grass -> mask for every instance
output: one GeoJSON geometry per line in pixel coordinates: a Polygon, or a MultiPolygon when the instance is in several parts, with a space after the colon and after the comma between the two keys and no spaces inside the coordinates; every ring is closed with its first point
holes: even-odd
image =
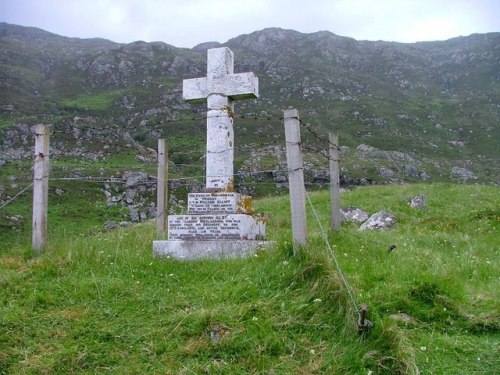
{"type": "MultiPolygon", "coordinates": [[[[270,238],[278,242],[275,248],[244,260],[209,260],[190,262],[154,259],[151,255],[151,242],[156,236],[152,223],[112,231],[83,231],[75,226],[53,232],[48,249],[38,259],[23,245],[4,246],[0,254],[0,374],[61,373],[270,374],[338,374],[496,373],[499,344],[498,268],[500,264],[498,242],[500,196],[496,187],[453,185],[404,185],[359,188],[342,196],[342,205],[357,205],[371,213],[384,209],[393,212],[399,221],[396,228],[386,232],[358,232],[355,225],[344,223],[341,231],[327,234],[351,287],[357,304],[368,303],[368,317],[375,326],[365,337],[358,334],[353,306],[327,252],[314,218],[308,209],[309,245],[295,253],[290,242],[289,197],[272,197],[255,201],[256,211],[271,213],[268,231],[270,238]],[[419,211],[409,209],[408,198],[416,194],[426,195],[428,209],[419,211]],[[391,253],[386,250],[389,244],[397,245],[391,253]]],[[[329,227],[328,193],[320,191],[309,194],[324,227],[329,227]]]]}
{"type": "Polygon", "coordinates": [[[103,111],[111,107],[117,99],[124,95],[125,90],[112,90],[91,95],[83,94],[73,98],[67,98],[61,99],[59,105],[63,110],[72,111],[103,111]]]}

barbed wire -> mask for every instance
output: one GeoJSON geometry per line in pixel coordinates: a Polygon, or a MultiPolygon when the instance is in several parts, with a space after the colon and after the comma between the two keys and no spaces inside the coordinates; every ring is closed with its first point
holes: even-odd
{"type": "Polygon", "coordinates": [[[308,145],[300,144],[302,152],[303,151],[308,151],[313,153],[318,154],[329,160],[331,159],[330,155],[324,150],[320,150],[312,146],[308,145]]]}
{"type": "Polygon", "coordinates": [[[326,144],[330,147],[334,148],[340,151],[340,150],[339,146],[333,143],[328,139],[320,135],[318,130],[314,129],[310,124],[305,122],[300,119],[299,118],[299,123],[312,134],[315,139],[321,142],[326,144]]]}
{"type": "MultiPolygon", "coordinates": [[[[73,130],[86,131],[90,130],[97,131],[101,131],[121,129],[126,130],[136,130],[138,129],[143,130],[149,125],[156,125],[172,123],[189,122],[196,123],[194,122],[205,121],[209,118],[227,118],[229,115],[208,116],[205,111],[203,116],[190,116],[179,118],[162,119],[149,122],[144,125],[135,125],[133,126],[125,124],[111,124],[105,127],[89,126],[82,124],[82,126],[72,125],[68,123],[62,125],[63,127],[70,128],[73,130]]],[[[282,121],[284,117],[277,117],[274,115],[259,116],[255,115],[230,115],[231,119],[239,119],[263,121],[282,121]]],[[[51,128],[50,130],[50,135],[59,133],[64,134],[68,134],[67,130],[62,130],[51,128]]]]}
{"type": "MultiPolygon", "coordinates": [[[[127,178],[120,178],[112,177],[108,178],[87,176],[83,176],[81,177],[48,177],[50,181],[75,181],[92,182],[116,184],[127,184],[127,178]]],[[[273,169],[249,171],[242,171],[233,174],[233,177],[247,177],[253,175],[260,174],[275,173],[290,172],[290,170],[285,168],[279,168],[277,169],[273,169]]],[[[190,180],[190,179],[195,180],[204,179],[208,176],[204,175],[199,175],[195,176],[183,177],[170,178],[167,180],[173,182],[177,181],[190,180]]],[[[149,175],[148,178],[134,180],[134,184],[146,183],[157,184],[157,176],[149,175]]],[[[211,175],[210,177],[227,177],[225,176],[211,175]]]]}

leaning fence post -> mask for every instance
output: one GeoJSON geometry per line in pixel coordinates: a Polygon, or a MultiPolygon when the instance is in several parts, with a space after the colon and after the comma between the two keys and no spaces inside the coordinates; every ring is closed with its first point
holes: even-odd
{"type": "Polygon", "coordinates": [[[335,230],[339,230],[341,225],[340,204],[340,183],[339,160],[339,147],[338,136],[337,134],[329,133],[329,156],[330,178],[331,212],[331,227],[335,230]]]}
{"type": "Polygon", "coordinates": [[[157,185],[157,217],[156,221],[157,227],[157,235],[158,239],[165,239],[167,231],[167,221],[166,221],[168,209],[168,148],[165,139],[158,139],[158,162],[157,185]]]}
{"type": "Polygon", "coordinates": [[[47,241],[47,220],[48,198],[48,185],[50,160],[49,159],[49,130],[47,126],[38,124],[35,128],[35,144],[33,174],[33,206],[32,229],[32,249],[36,254],[40,254],[42,250],[46,245],[47,241]]]}
{"type": "Polygon", "coordinates": [[[303,164],[301,152],[301,143],[299,115],[297,109],[289,109],[284,111],[284,120],[288,171],[289,191],[291,208],[293,240],[294,244],[302,245],[306,245],[307,241],[307,229],[304,179],[303,168],[303,164]]]}

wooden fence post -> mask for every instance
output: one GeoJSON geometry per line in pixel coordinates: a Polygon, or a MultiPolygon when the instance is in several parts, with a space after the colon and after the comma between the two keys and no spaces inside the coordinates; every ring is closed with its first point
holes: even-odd
{"type": "Polygon", "coordinates": [[[32,249],[38,255],[46,245],[47,241],[47,221],[48,199],[48,190],[49,168],[50,164],[49,155],[49,130],[47,126],[38,124],[35,128],[35,144],[33,174],[33,206],[32,229],[32,249]]]}
{"type": "Polygon", "coordinates": [[[300,124],[298,111],[295,109],[289,109],[284,111],[284,118],[288,175],[292,225],[293,239],[294,244],[303,245],[307,245],[307,229],[306,210],[303,165],[301,150],[300,124]]]}
{"type": "Polygon", "coordinates": [[[165,239],[167,232],[168,199],[168,148],[165,139],[158,139],[158,162],[157,185],[157,217],[156,221],[157,227],[157,235],[158,239],[165,239]]]}
{"type": "Polygon", "coordinates": [[[330,178],[330,187],[331,209],[331,227],[335,230],[340,230],[341,221],[340,208],[340,183],[339,160],[339,147],[338,136],[337,134],[329,133],[329,156],[330,178]]]}

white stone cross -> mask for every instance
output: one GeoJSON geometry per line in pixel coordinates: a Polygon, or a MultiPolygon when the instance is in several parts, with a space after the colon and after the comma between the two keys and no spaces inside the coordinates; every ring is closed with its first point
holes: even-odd
{"type": "Polygon", "coordinates": [[[258,97],[258,79],[252,72],[234,74],[234,58],[233,53],[228,47],[209,49],[207,53],[207,77],[183,80],[183,99],[189,102],[207,102],[208,111],[207,116],[206,179],[206,189],[213,192],[222,191],[233,191],[234,130],[233,132],[234,105],[233,101],[258,97]]]}

